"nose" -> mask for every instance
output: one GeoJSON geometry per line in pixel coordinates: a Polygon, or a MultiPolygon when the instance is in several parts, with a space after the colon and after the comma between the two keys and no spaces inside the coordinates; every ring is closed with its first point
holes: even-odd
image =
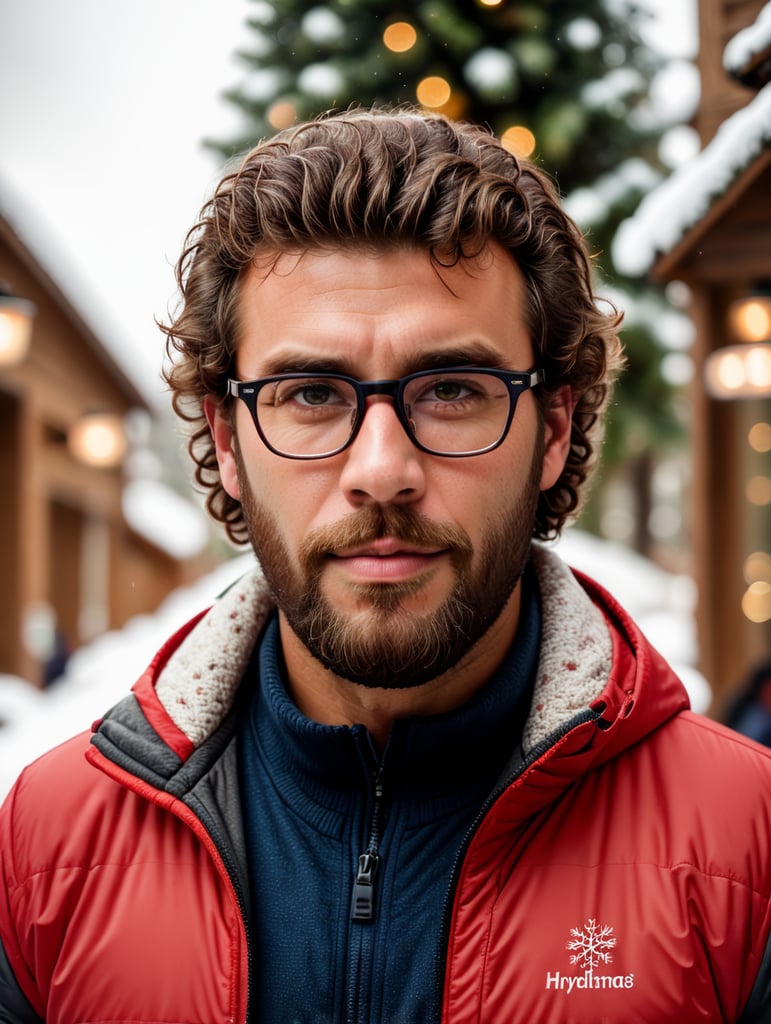
{"type": "Polygon", "coordinates": [[[359,506],[371,503],[385,504],[392,503],[406,504],[420,499],[425,491],[424,455],[413,444],[398,419],[391,398],[377,394],[368,398],[365,414],[357,436],[343,455],[346,461],[340,476],[340,486],[352,504],[359,506]]]}

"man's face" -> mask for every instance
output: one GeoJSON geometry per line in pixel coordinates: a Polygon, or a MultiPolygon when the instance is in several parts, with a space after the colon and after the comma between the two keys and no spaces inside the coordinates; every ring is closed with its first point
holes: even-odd
{"type": "MultiPolygon", "coordinates": [[[[235,437],[225,417],[208,405],[224,487],[241,503],[253,545],[277,600],[282,628],[338,676],[371,687],[413,687],[440,676],[465,659],[492,625],[508,617],[512,637],[518,612],[515,588],[526,562],[539,489],[551,486],[562,470],[569,433],[569,399],[563,401],[540,423],[532,393],[521,395],[509,434],[496,450],[476,457],[450,458],[423,453],[413,445],[396,417],[390,397],[372,396],[355,442],[339,455],[309,462],[288,460],[272,453],[261,443],[246,407],[239,401],[234,411],[235,437]]],[[[282,258],[270,273],[253,267],[242,283],[236,375],[244,381],[292,370],[337,372],[362,380],[389,379],[426,368],[469,365],[525,371],[535,364],[525,320],[522,274],[503,250],[493,246],[480,258],[438,271],[423,250],[390,251],[376,256],[350,251],[282,258]]]]}

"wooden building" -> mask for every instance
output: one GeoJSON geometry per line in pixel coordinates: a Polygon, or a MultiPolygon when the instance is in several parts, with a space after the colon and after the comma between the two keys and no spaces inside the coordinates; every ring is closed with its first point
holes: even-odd
{"type": "Polygon", "coordinates": [[[119,627],[135,614],[152,611],[173,587],[190,578],[194,568],[188,560],[171,555],[129,527],[123,509],[126,416],[150,412],[147,396],[111,352],[105,338],[92,324],[81,295],[77,302],[45,264],[54,264],[37,224],[31,231],[28,217],[4,184],[0,190],[0,478],[3,487],[0,502],[0,673],[16,675],[42,686],[63,654],[109,629],[119,627]],[[14,345],[11,327],[20,307],[32,325],[27,344],[14,345]]]}
{"type": "Polygon", "coordinates": [[[695,324],[694,377],[692,386],[693,504],[691,514],[694,569],[699,594],[697,620],[702,670],[716,694],[712,712],[719,718],[749,673],[771,657],[771,273],[771,4],[756,0],[699,0],[699,69],[702,87],[695,123],[702,144],[701,152],[646,198],[627,227],[624,248],[637,253],[643,269],[660,282],[685,281],[690,291],[690,314],[695,324]]]}

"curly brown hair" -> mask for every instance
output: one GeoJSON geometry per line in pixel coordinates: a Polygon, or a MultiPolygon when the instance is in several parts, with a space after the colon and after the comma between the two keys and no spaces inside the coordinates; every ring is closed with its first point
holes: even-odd
{"type": "Polygon", "coordinates": [[[558,191],[548,176],[531,163],[515,157],[485,129],[434,115],[403,110],[349,110],[289,129],[259,144],[221,181],[187,238],[176,272],[183,303],[172,323],[163,326],[169,362],[163,374],[172,392],[174,410],[193,427],[188,446],[212,516],[224,524],[232,541],[243,542],[247,535],[240,504],[222,488],[213,443],[203,409],[204,397],[215,396],[223,405],[237,337],[239,283],[257,256],[278,258],[281,253],[361,247],[381,249],[407,245],[427,250],[438,265],[448,266],[481,253],[491,240],[508,249],[524,275],[527,291],[527,319],[538,361],[546,371],[546,386],[536,390],[542,415],[553,392],[568,384],[575,402],[569,456],[558,482],[540,495],[533,535],[542,540],[556,535],[579,507],[581,493],[595,462],[612,382],[623,361],[618,332],[621,317],[612,305],[603,313],[593,295],[591,264],[579,230],[561,208],[558,191]]]}

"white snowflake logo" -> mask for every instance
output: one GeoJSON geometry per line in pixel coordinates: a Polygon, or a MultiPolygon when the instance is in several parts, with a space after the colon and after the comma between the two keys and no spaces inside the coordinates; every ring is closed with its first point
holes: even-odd
{"type": "Polygon", "coordinates": [[[616,945],[617,939],[612,934],[614,930],[611,926],[598,926],[595,919],[589,919],[583,928],[571,928],[572,939],[566,944],[566,949],[574,951],[570,958],[571,963],[591,972],[602,964],[609,964],[613,962],[613,958],[610,952],[616,945]]]}

